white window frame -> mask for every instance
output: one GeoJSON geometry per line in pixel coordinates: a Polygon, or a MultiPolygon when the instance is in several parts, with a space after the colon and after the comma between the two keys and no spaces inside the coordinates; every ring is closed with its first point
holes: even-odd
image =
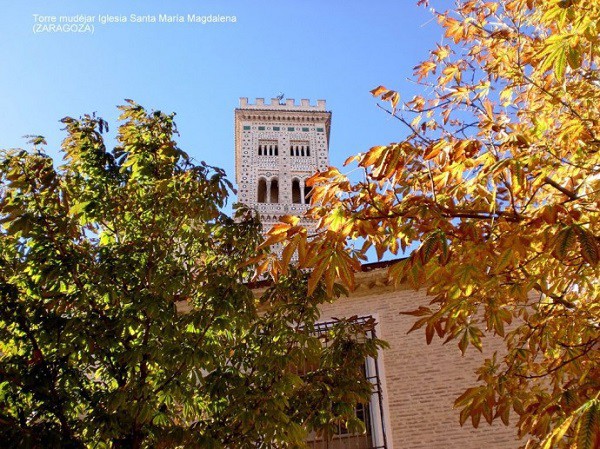
{"type": "MultiPolygon", "coordinates": [[[[377,359],[368,356],[365,361],[365,371],[367,378],[373,385],[373,392],[368,406],[369,413],[371,440],[372,449],[393,449],[393,445],[391,432],[390,419],[386,380],[383,359],[383,350],[378,349],[377,359]]],[[[378,313],[366,313],[358,316],[358,320],[365,320],[371,318],[375,319],[375,326],[371,338],[376,338],[381,332],[381,326],[378,313]]],[[[335,323],[338,319],[331,317],[327,319],[322,319],[315,323],[316,326],[335,323]]]]}

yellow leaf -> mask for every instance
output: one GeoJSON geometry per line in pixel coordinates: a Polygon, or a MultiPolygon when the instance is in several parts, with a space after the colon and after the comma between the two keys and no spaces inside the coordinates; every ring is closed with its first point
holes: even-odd
{"type": "Polygon", "coordinates": [[[386,146],[375,146],[370,149],[363,157],[359,164],[359,165],[363,167],[367,167],[372,165],[381,158],[382,154],[389,148],[386,146]]]}
{"type": "Polygon", "coordinates": [[[356,161],[360,161],[363,155],[359,153],[360,154],[354,155],[349,157],[345,160],[343,165],[346,166],[356,161]]]}
{"type": "Polygon", "coordinates": [[[296,235],[293,239],[289,240],[282,252],[282,266],[287,267],[290,263],[291,259],[298,245],[300,235],[296,235]]]}
{"type": "Polygon", "coordinates": [[[424,154],[423,159],[426,160],[430,160],[436,157],[442,150],[446,145],[446,141],[438,141],[437,143],[432,146],[427,147],[424,154]]]}
{"type": "Polygon", "coordinates": [[[327,263],[325,261],[321,260],[314,268],[309,278],[308,285],[308,295],[312,295],[323,275],[327,267],[327,263]]]}
{"type": "Polygon", "coordinates": [[[553,430],[543,443],[541,447],[543,449],[551,449],[554,443],[561,440],[566,433],[570,426],[575,416],[574,413],[564,420],[562,424],[553,430]]]}
{"type": "Polygon", "coordinates": [[[283,223],[284,223],[288,224],[292,226],[296,226],[298,223],[300,219],[298,216],[289,215],[285,215],[279,218],[279,220],[283,223]]]}

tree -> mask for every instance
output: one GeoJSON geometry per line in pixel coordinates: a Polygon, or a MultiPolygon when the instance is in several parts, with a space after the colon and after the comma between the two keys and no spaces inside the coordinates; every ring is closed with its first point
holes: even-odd
{"type": "Polygon", "coordinates": [[[306,274],[291,271],[255,298],[248,282],[252,267],[246,264],[260,240],[260,224],[250,212],[241,208],[236,220],[222,212],[231,187],[222,170],[195,163],[172,140],[176,130],[172,115],[147,111],[130,100],[122,109],[116,147],[109,152],[104,141],[108,123],[94,115],[63,119],[67,135],[62,146],[66,163],[58,169],[43,151],[44,138],[33,137],[34,151],[10,150],[2,153],[1,167],[0,312],[0,441],[8,448],[95,448],[188,447],[192,448],[301,447],[308,431],[315,430],[327,436],[341,422],[356,430],[362,425],[353,414],[353,406],[369,398],[370,384],[361,372],[365,356],[374,356],[383,343],[358,337],[375,324],[342,320],[329,330],[327,348],[314,331],[319,304],[328,299],[322,286],[307,293],[306,274]],[[184,303],[187,313],[178,311],[184,303]]]}
{"type": "Polygon", "coordinates": [[[590,449],[600,447],[600,120],[600,4],[596,1],[513,0],[456,2],[454,9],[435,14],[448,41],[435,47],[427,60],[415,67],[416,82],[422,86],[423,93],[401,104],[399,92],[380,86],[371,92],[391,107],[379,106],[397,119],[408,132],[401,142],[378,146],[347,160],[364,169],[364,180],[354,181],[334,167],[313,177],[311,216],[318,221],[318,231],[310,237],[293,219],[274,226],[265,245],[287,241],[283,261],[267,257],[272,271],[284,273],[290,254],[298,250],[300,267],[312,269],[311,289],[323,278],[331,290],[337,281],[352,288],[355,269],[368,248],[374,247],[379,257],[411,248],[409,256],[390,267],[389,277],[426,290],[432,305],[408,312],[419,318],[412,329],[424,328],[428,344],[436,334],[447,342],[455,340],[463,353],[471,346],[481,349],[485,335],[495,334],[503,339],[507,350],[486,361],[478,371],[478,383],[457,399],[461,425],[470,418],[473,423],[512,420],[528,448],[573,447],[590,449]],[[349,248],[348,241],[365,239],[362,249],[349,248]]]}

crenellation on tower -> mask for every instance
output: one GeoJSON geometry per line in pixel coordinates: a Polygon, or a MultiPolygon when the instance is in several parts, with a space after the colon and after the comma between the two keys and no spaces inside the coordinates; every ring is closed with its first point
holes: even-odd
{"type": "Polygon", "coordinates": [[[277,98],[271,98],[268,103],[264,98],[256,98],[252,104],[247,97],[241,97],[239,100],[239,109],[260,109],[269,110],[273,109],[280,110],[302,110],[311,111],[315,110],[322,111],[326,111],[326,101],[321,99],[317,100],[315,104],[311,104],[310,99],[301,99],[298,104],[295,99],[288,98],[284,101],[277,98]]]}
{"type": "Polygon", "coordinates": [[[308,208],[310,188],[305,181],[318,171],[326,170],[329,164],[329,140],[331,120],[331,112],[327,111],[325,100],[317,100],[316,104],[311,104],[309,99],[301,99],[299,103],[295,100],[274,98],[268,103],[262,98],[256,98],[252,104],[245,98],[240,98],[240,106],[235,111],[235,149],[236,181],[238,185],[238,200],[260,213],[265,230],[278,221],[282,215],[302,215],[308,208]]]}

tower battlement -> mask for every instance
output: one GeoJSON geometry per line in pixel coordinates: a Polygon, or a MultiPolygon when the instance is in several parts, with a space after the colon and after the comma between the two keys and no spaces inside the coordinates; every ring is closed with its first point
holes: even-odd
{"type": "Polygon", "coordinates": [[[300,111],[326,111],[326,100],[317,100],[315,105],[311,105],[309,99],[301,99],[300,103],[296,103],[296,100],[288,98],[280,101],[278,98],[271,98],[269,102],[262,98],[256,98],[254,103],[249,102],[248,97],[241,97],[239,101],[240,109],[276,110],[281,111],[281,110],[300,111]]]}

